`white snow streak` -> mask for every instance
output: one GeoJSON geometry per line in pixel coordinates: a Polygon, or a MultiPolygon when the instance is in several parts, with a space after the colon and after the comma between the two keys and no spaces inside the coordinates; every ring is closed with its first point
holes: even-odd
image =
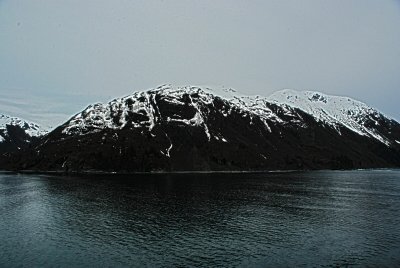
{"type": "Polygon", "coordinates": [[[167,134],[165,133],[166,136],[170,143],[169,149],[168,147],[166,151],[166,156],[169,157],[170,157],[170,152],[173,147],[172,141],[171,140],[167,134]]]}

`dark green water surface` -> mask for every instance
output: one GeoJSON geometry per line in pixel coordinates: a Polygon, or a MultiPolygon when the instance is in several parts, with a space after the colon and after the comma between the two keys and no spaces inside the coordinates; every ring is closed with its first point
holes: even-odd
{"type": "Polygon", "coordinates": [[[311,267],[383,266],[391,267],[400,266],[400,171],[379,170],[365,171],[330,171],[254,174],[170,174],[118,176],[114,175],[58,176],[0,173],[0,267],[147,267],[265,267],[298,266],[311,267]]]}

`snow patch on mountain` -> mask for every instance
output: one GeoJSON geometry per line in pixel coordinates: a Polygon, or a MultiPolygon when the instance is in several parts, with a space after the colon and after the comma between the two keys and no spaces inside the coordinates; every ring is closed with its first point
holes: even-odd
{"type": "Polygon", "coordinates": [[[389,146],[390,142],[387,137],[380,133],[376,128],[382,120],[388,120],[384,115],[364,103],[345,97],[327,95],[319,92],[307,91],[299,91],[288,89],[278,91],[269,96],[269,99],[279,104],[286,104],[300,109],[314,116],[318,121],[326,123],[334,128],[340,133],[340,129],[339,126],[343,126],[361,135],[374,138],[389,146]]]}

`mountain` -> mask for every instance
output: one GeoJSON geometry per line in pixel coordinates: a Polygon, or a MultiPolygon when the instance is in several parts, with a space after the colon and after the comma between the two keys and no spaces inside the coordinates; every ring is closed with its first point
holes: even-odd
{"type": "Polygon", "coordinates": [[[400,167],[400,124],[362,103],[349,98],[330,96],[317,92],[279,91],[267,98],[258,96],[245,96],[238,94],[235,90],[226,88],[212,89],[205,87],[176,87],[165,85],[151,90],[138,92],[126,97],[115,99],[106,104],[100,103],[91,105],[45,136],[41,138],[35,147],[13,155],[8,160],[6,168],[15,169],[83,171],[133,172],[142,171],[201,171],[321,169],[377,168],[382,167],[400,167]]]}
{"type": "Polygon", "coordinates": [[[300,109],[310,114],[320,122],[327,124],[341,132],[338,126],[343,126],[361,135],[374,138],[389,146],[392,144],[398,143],[399,133],[393,130],[398,123],[392,119],[390,119],[375,109],[363,103],[347,97],[331,96],[316,92],[308,91],[282,90],[271,95],[269,99],[277,103],[289,105],[300,109]]]}
{"type": "Polygon", "coordinates": [[[16,117],[12,117],[7,115],[0,114],[0,153],[11,152],[26,148],[34,141],[38,140],[38,138],[46,133],[40,126],[36,124],[16,117]]]}

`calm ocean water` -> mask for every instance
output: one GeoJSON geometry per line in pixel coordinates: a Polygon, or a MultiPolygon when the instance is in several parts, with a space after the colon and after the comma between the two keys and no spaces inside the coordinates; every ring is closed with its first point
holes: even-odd
{"type": "Polygon", "coordinates": [[[101,267],[107,266],[164,267],[265,267],[288,266],[321,267],[340,266],[400,266],[400,171],[377,170],[373,171],[329,171],[259,174],[201,174],[106,176],[53,176],[0,173],[0,267],[52,267],[56,266],[101,267]]]}

